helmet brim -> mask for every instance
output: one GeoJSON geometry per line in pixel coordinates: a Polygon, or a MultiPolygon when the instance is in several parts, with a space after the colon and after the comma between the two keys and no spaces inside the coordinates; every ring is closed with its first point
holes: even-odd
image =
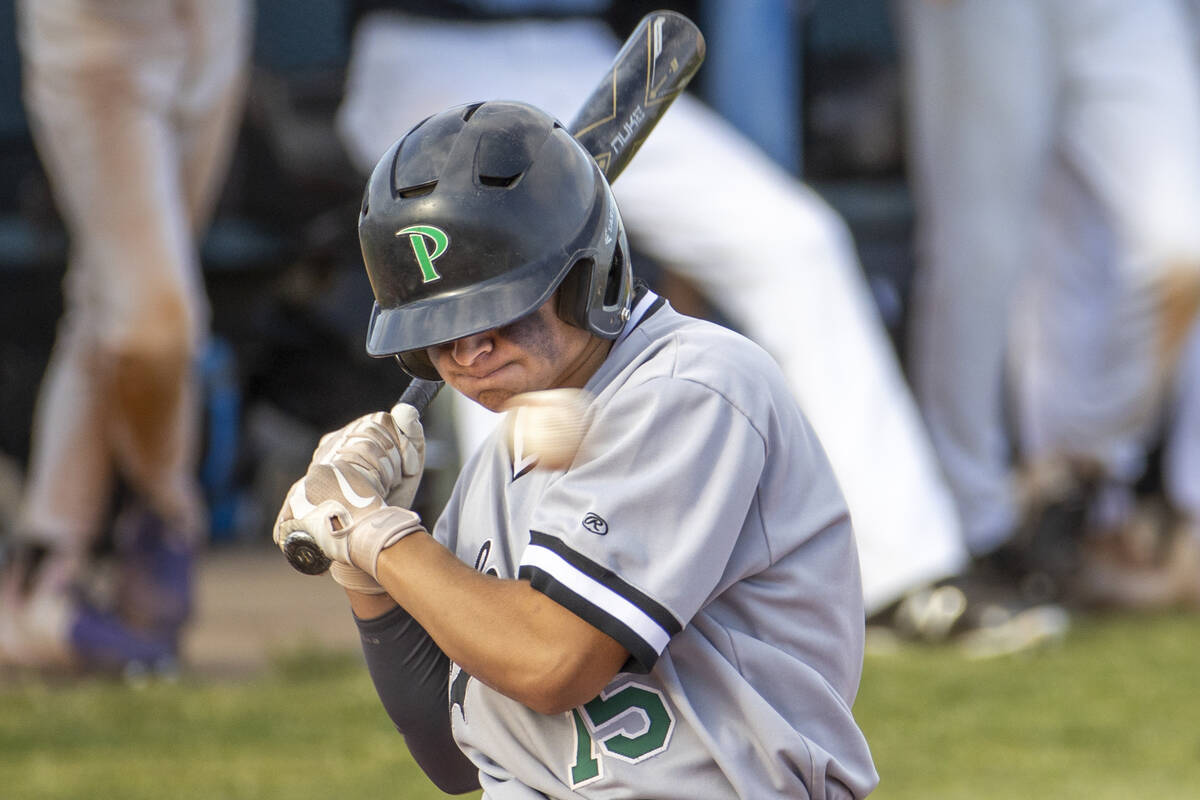
{"type": "Polygon", "coordinates": [[[552,297],[572,265],[588,254],[576,253],[565,259],[556,279],[547,287],[544,268],[536,264],[529,264],[524,268],[472,286],[469,290],[450,292],[394,308],[382,308],[378,303],[374,304],[368,325],[366,347],[368,354],[377,357],[393,355],[449,342],[506,325],[535,311],[552,297]]]}

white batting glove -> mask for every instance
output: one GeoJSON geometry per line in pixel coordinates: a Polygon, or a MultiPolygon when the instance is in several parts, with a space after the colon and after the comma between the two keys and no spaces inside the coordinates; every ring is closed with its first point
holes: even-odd
{"type": "Polygon", "coordinates": [[[311,465],[343,461],[357,466],[376,481],[388,505],[410,508],[415,497],[424,468],[425,438],[416,409],[407,404],[396,404],[390,412],[377,412],[360,417],[342,428],[323,436],[314,453],[311,465]]]}
{"type": "MultiPolygon", "coordinates": [[[[424,529],[417,514],[406,508],[386,505],[382,496],[383,489],[372,471],[347,461],[312,464],[306,475],[291,487],[277,518],[273,532],[275,543],[281,547],[289,534],[300,529],[307,532],[326,555],[334,561],[362,571],[377,584],[376,566],[379,553],[412,532],[424,529]]],[[[344,581],[357,582],[357,576],[340,569],[340,583],[344,581]]]]}
{"type": "MultiPolygon", "coordinates": [[[[425,439],[417,411],[408,404],[398,404],[389,412],[377,412],[363,416],[322,437],[313,455],[305,482],[313,475],[313,468],[319,465],[337,466],[344,476],[356,473],[370,485],[368,494],[387,499],[378,505],[411,507],[424,467],[425,439]]],[[[294,485],[276,522],[275,538],[280,547],[287,534],[297,529],[305,529],[325,548],[313,527],[332,532],[334,524],[344,539],[348,525],[334,514],[335,523],[320,520],[315,508],[327,498],[322,492],[329,488],[319,480],[299,492],[294,485]]],[[[335,581],[347,589],[366,594],[381,594],[385,591],[371,574],[338,559],[334,552],[325,553],[335,560],[329,571],[335,581]]],[[[331,498],[340,502],[343,510],[353,505],[340,485],[341,496],[331,498]]],[[[353,516],[358,520],[377,507],[369,503],[353,516]]]]}

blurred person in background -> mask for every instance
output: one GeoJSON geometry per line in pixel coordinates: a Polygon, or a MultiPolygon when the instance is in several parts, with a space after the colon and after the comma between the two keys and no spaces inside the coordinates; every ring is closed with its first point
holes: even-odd
{"type": "MultiPolygon", "coordinates": [[[[854,519],[868,612],[884,608],[913,588],[958,572],[966,560],[952,500],[868,286],[845,222],[811,189],[693,95],[681,95],[614,186],[632,246],[642,259],[684,278],[732,325],[765,347],[777,359],[827,451],[854,519]]],[[[453,104],[489,99],[516,99],[546,109],[566,124],[608,68],[621,43],[608,23],[618,7],[604,0],[456,0],[436,3],[395,1],[359,3],[344,100],[336,121],[352,160],[365,176],[390,144],[425,117],[453,104]]],[[[463,400],[454,409],[460,450],[469,454],[496,424],[496,417],[463,400]]],[[[720,30],[704,30],[711,47],[720,30]]]]}
{"type": "Polygon", "coordinates": [[[1196,312],[1200,291],[1200,102],[1193,22],[1181,0],[897,0],[907,106],[910,174],[917,206],[918,270],[914,280],[909,367],[915,391],[952,488],[973,562],[964,590],[1008,586],[1016,603],[1054,598],[1132,606],[1196,603],[1199,586],[1195,538],[1197,465],[1196,312]],[[1138,492],[1159,439],[1168,442],[1162,482],[1179,525],[1146,530],[1138,492]],[[1190,338],[1193,357],[1180,363],[1190,338]]]}
{"type": "Polygon", "coordinates": [[[207,535],[206,513],[195,475],[199,421],[194,364],[206,341],[210,317],[197,246],[219,194],[242,113],[251,44],[252,4],[246,0],[18,0],[17,9],[25,104],[36,144],[70,238],[71,250],[64,285],[65,309],[38,399],[24,497],[0,576],[0,664],[109,671],[159,669],[172,664],[191,608],[191,556],[207,535]],[[108,586],[98,587],[95,556],[118,484],[125,498],[111,535],[117,569],[108,586]]]}

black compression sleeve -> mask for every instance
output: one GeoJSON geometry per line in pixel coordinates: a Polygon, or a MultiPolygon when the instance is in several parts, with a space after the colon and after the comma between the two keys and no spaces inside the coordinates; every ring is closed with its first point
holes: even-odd
{"type": "Polygon", "coordinates": [[[370,621],[356,618],[368,671],[386,712],[404,738],[414,759],[431,780],[444,792],[455,794],[476,790],[479,786],[477,769],[460,750],[451,735],[448,699],[449,660],[423,628],[403,608],[396,608],[370,621]]]}

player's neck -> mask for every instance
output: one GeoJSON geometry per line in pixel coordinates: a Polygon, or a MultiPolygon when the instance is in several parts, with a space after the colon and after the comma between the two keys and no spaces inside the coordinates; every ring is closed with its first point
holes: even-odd
{"type": "Polygon", "coordinates": [[[591,335],[587,344],[573,361],[562,372],[552,388],[583,388],[607,357],[612,345],[612,341],[591,335]]]}

